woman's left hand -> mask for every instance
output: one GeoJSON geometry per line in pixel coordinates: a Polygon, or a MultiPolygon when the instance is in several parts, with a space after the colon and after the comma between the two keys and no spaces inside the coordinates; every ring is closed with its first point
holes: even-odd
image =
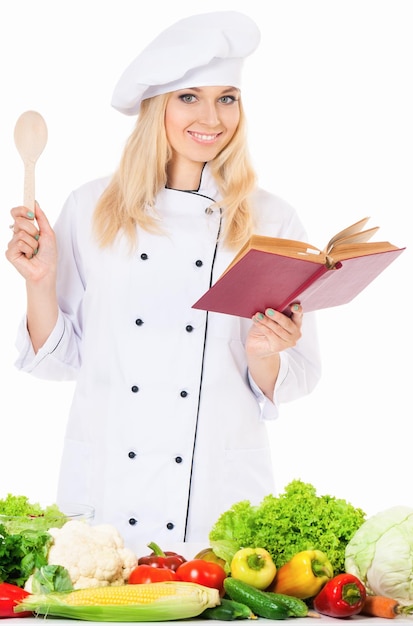
{"type": "Polygon", "coordinates": [[[280,352],[295,346],[301,336],[301,329],[303,314],[302,307],[294,303],[291,307],[291,317],[269,308],[263,313],[254,314],[253,323],[246,338],[246,352],[249,372],[253,379],[265,396],[272,400],[280,366],[280,352]]]}
{"type": "Polygon", "coordinates": [[[288,348],[294,347],[300,338],[303,314],[302,307],[294,303],[291,307],[292,315],[290,317],[270,308],[266,309],[265,313],[256,313],[253,318],[253,323],[249,331],[246,342],[246,348],[247,356],[255,358],[265,358],[276,354],[288,348]]]}

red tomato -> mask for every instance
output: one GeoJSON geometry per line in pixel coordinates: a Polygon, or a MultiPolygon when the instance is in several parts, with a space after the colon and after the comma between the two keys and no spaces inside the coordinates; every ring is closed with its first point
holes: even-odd
{"type": "Polygon", "coordinates": [[[202,559],[194,559],[186,562],[179,566],[176,572],[178,579],[179,579],[185,582],[193,582],[208,587],[218,589],[222,596],[224,593],[223,583],[227,575],[223,567],[216,563],[206,561],[202,559]]]}
{"type": "Polygon", "coordinates": [[[145,584],[155,582],[171,581],[177,580],[176,573],[171,569],[164,567],[154,567],[148,564],[140,564],[131,573],[128,580],[128,584],[145,584]]]}

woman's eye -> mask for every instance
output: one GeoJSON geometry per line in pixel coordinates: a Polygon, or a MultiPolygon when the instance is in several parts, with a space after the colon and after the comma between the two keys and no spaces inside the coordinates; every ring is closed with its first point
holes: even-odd
{"type": "Polygon", "coordinates": [[[225,95],[227,96],[223,96],[218,100],[223,104],[228,104],[236,101],[236,97],[235,96],[225,95]]]}
{"type": "Polygon", "coordinates": [[[196,100],[196,96],[192,94],[183,94],[179,96],[180,100],[181,100],[186,103],[191,103],[195,101],[196,100]]]}

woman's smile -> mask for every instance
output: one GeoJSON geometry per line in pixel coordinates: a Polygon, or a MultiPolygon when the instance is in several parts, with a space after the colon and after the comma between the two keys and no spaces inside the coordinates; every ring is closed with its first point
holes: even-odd
{"type": "Polygon", "coordinates": [[[208,134],[204,133],[200,133],[192,131],[187,131],[190,136],[196,141],[202,143],[212,143],[222,134],[220,133],[208,134]]]}

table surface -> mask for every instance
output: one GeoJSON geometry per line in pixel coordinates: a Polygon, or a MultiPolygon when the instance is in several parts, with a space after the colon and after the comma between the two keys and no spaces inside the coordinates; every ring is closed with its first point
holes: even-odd
{"type": "MultiPolygon", "coordinates": [[[[343,619],[331,618],[324,616],[320,616],[320,618],[291,618],[287,620],[282,620],[282,626],[299,626],[310,625],[309,620],[314,620],[316,623],[310,626],[323,626],[334,624],[337,626],[350,622],[356,622],[361,626],[389,626],[394,620],[379,618],[375,618],[364,616],[354,616],[350,618],[343,619]]],[[[160,622],[163,624],[173,624],[178,625],[180,621],[189,622],[194,626],[206,626],[207,623],[211,626],[216,623],[228,624],[228,621],[210,620],[191,618],[190,620],[179,620],[168,622],[160,622]]],[[[39,620],[45,620],[44,616],[37,617],[13,618],[13,622],[9,626],[39,626],[39,620]]],[[[72,622],[76,622],[80,623],[80,620],[71,620],[60,618],[55,618],[49,617],[47,621],[68,626],[72,622]]],[[[413,617],[399,616],[395,618],[397,626],[404,624],[412,626],[413,622],[413,617]]],[[[258,626],[257,621],[263,622],[261,626],[265,626],[273,621],[280,626],[280,621],[269,620],[263,618],[259,618],[254,622],[258,626]]],[[[138,622],[143,625],[147,624],[153,626],[155,622],[138,622]]],[[[102,622],[90,622],[82,621],[83,624],[90,624],[97,623],[102,624],[102,622]]],[[[127,624],[124,622],[109,622],[112,624],[127,624]]],[[[239,626],[241,620],[236,620],[239,626]]],[[[5,621],[2,626],[7,626],[5,621]]],[[[244,623],[249,620],[243,620],[244,623]]]]}

